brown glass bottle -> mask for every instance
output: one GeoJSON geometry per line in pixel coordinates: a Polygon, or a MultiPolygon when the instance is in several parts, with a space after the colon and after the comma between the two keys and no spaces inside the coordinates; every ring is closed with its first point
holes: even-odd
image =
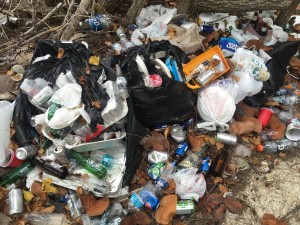
{"type": "Polygon", "coordinates": [[[224,147],[219,155],[213,160],[212,165],[210,171],[211,174],[216,177],[220,177],[222,174],[229,159],[230,154],[229,153],[229,147],[225,146],[227,147],[224,147]]]}
{"type": "Polygon", "coordinates": [[[68,175],[68,171],[66,167],[61,165],[57,163],[52,161],[48,161],[38,157],[37,156],[35,161],[38,166],[42,168],[45,172],[50,174],[61,179],[63,179],[68,175]]]}

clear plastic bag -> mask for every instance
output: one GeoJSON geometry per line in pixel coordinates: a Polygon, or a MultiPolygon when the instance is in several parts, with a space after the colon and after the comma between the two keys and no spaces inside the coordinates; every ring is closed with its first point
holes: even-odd
{"type": "Polygon", "coordinates": [[[182,169],[175,173],[171,176],[176,184],[176,194],[178,194],[181,198],[182,199],[194,199],[197,201],[204,195],[206,188],[206,182],[204,177],[203,174],[197,174],[197,168],[190,168],[186,169],[182,169]]]}
{"type": "Polygon", "coordinates": [[[201,118],[206,122],[202,124],[204,127],[200,124],[196,124],[198,128],[203,128],[207,127],[210,130],[214,130],[218,129],[220,131],[224,131],[228,129],[229,125],[225,124],[233,117],[236,107],[234,100],[237,92],[237,87],[236,82],[231,79],[225,79],[223,80],[218,80],[204,88],[199,90],[198,97],[197,106],[198,112],[201,118]]]}

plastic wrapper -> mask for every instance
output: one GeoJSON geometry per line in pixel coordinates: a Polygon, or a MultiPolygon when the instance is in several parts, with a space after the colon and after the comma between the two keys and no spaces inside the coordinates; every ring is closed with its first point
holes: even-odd
{"type": "Polygon", "coordinates": [[[197,201],[204,195],[206,188],[206,182],[204,177],[203,174],[197,174],[197,168],[187,168],[189,169],[184,169],[180,170],[171,176],[176,184],[176,194],[178,194],[181,198],[182,199],[194,199],[197,201]]]}
{"type": "MultiPolygon", "coordinates": [[[[204,88],[199,90],[198,95],[197,108],[200,116],[205,122],[201,128],[210,127],[209,130],[214,130],[219,129],[217,130],[223,131],[227,130],[229,126],[227,123],[233,117],[236,107],[234,100],[237,92],[237,86],[235,82],[231,79],[226,79],[224,80],[218,80],[204,88]]],[[[196,125],[199,129],[201,123],[196,125]]]]}

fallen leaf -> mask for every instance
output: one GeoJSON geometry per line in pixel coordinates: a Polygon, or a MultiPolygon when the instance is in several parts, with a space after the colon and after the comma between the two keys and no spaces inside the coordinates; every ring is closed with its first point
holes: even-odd
{"type": "Polygon", "coordinates": [[[230,197],[226,197],[228,198],[225,198],[224,202],[228,210],[232,213],[238,214],[242,214],[243,212],[243,205],[239,202],[230,197]]]}
{"type": "Polygon", "coordinates": [[[148,216],[145,212],[139,211],[135,213],[128,216],[124,219],[122,220],[120,225],[148,225],[150,224],[150,220],[148,216]]]}
{"type": "Polygon", "coordinates": [[[14,75],[14,71],[12,70],[8,70],[6,74],[7,76],[11,76],[14,75]]]}
{"type": "Polygon", "coordinates": [[[215,194],[210,194],[207,199],[206,204],[208,206],[214,209],[222,203],[223,203],[224,199],[222,194],[218,193],[219,194],[213,193],[215,194]]]}
{"type": "Polygon", "coordinates": [[[55,206],[49,206],[51,207],[47,207],[41,210],[40,211],[40,212],[45,213],[50,213],[54,212],[55,208],[55,206]]]}
{"type": "Polygon", "coordinates": [[[172,178],[168,183],[169,184],[168,187],[162,192],[166,195],[171,194],[174,194],[176,189],[176,184],[174,180],[172,178]]]}
{"type": "Polygon", "coordinates": [[[102,108],[101,107],[101,103],[100,102],[95,100],[96,101],[92,101],[92,106],[98,109],[102,108]]]}
{"type": "Polygon", "coordinates": [[[23,189],[22,191],[23,193],[24,199],[27,201],[31,201],[34,197],[34,195],[30,192],[23,189]]]}
{"type": "Polygon", "coordinates": [[[52,185],[52,180],[51,178],[47,178],[43,180],[42,183],[42,190],[43,192],[52,193],[58,193],[58,192],[57,188],[52,185]]]}
{"type": "Polygon", "coordinates": [[[264,214],[264,215],[261,221],[261,225],[288,225],[288,223],[286,221],[278,219],[273,215],[271,214],[267,214],[268,213],[264,214]]]}
{"type": "Polygon", "coordinates": [[[64,49],[63,48],[59,48],[58,51],[57,58],[60,59],[63,57],[64,53],[64,49]]]}
{"type": "Polygon", "coordinates": [[[24,217],[18,217],[17,220],[12,224],[17,225],[25,225],[26,223],[26,221],[24,217]]]}
{"type": "Polygon", "coordinates": [[[226,170],[230,173],[236,173],[237,169],[237,165],[236,164],[231,162],[232,163],[229,163],[226,170]]]}
{"type": "Polygon", "coordinates": [[[143,177],[139,179],[137,183],[141,186],[145,186],[148,181],[143,177]]]}
{"type": "Polygon", "coordinates": [[[225,214],[226,206],[224,204],[220,204],[222,205],[215,211],[214,218],[213,217],[214,221],[219,222],[223,221],[224,217],[225,219],[225,214]]]}
{"type": "Polygon", "coordinates": [[[202,147],[204,144],[204,138],[200,137],[197,136],[192,133],[188,133],[187,136],[188,142],[189,142],[191,146],[191,150],[194,152],[196,152],[201,151],[202,147]]]}
{"type": "Polygon", "coordinates": [[[267,101],[265,104],[265,106],[279,106],[280,104],[278,102],[272,101],[267,101]]]}
{"type": "Polygon", "coordinates": [[[219,185],[219,189],[223,194],[228,192],[228,190],[224,185],[220,184],[219,185]]]}
{"type": "Polygon", "coordinates": [[[171,127],[169,125],[164,131],[164,135],[167,140],[168,136],[168,135],[170,132],[171,127]]]}
{"type": "Polygon", "coordinates": [[[105,197],[101,198],[97,200],[92,204],[90,209],[85,212],[90,216],[99,216],[103,214],[105,210],[109,207],[110,203],[110,201],[108,197],[105,197]]]}
{"type": "Polygon", "coordinates": [[[172,220],[176,213],[177,195],[167,195],[163,197],[160,203],[160,205],[156,211],[155,215],[156,221],[160,224],[169,224],[172,220]]]}
{"type": "Polygon", "coordinates": [[[261,144],[261,141],[260,136],[256,136],[255,138],[255,136],[251,138],[250,141],[251,143],[257,146],[257,145],[261,144]]]}
{"type": "Polygon", "coordinates": [[[215,184],[220,183],[224,182],[222,181],[224,180],[220,177],[215,177],[214,182],[215,184]]]}
{"type": "Polygon", "coordinates": [[[216,144],[217,150],[220,150],[224,148],[224,143],[217,142],[216,144]]]}
{"type": "Polygon", "coordinates": [[[43,200],[47,198],[47,194],[44,192],[42,192],[42,183],[38,182],[39,181],[34,181],[31,186],[31,192],[36,195],[41,199],[43,200]]]}
{"type": "Polygon", "coordinates": [[[89,175],[86,173],[82,175],[82,177],[83,181],[87,181],[89,179],[89,175]]]}
{"type": "Polygon", "coordinates": [[[286,153],[284,152],[279,152],[279,157],[282,158],[286,158],[286,153]]]}
{"type": "Polygon", "coordinates": [[[96,56],[91,56],[89,59],[89,64],[91,64],[97,66],[98,66],[100,61],[100,57],[96,56]]]}

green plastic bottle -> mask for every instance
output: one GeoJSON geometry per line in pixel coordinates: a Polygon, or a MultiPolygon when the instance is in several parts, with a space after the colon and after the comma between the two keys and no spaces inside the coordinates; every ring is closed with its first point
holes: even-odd
{"type": "Polygon", "coordinates": [[[88,171],[97,177],[97,178],[102,179],[107,175],[107,170],[105,166],[99,162],[98,162],[94,160],[83,157],[82,155],[74,151],[70,151],[69,153],[71,157],[75,158],[78,163],[88,171]]]}
{"type": "Polygon", "coordinates": [[[0,186],[6,185],[7,184],[11,184],[13,183],[24,176],[34,168],[34,167],[31,163],[27,162],[25,162],[25,163],[18,167],[14,169],[2,178],[0,182],[0,186]]]}

